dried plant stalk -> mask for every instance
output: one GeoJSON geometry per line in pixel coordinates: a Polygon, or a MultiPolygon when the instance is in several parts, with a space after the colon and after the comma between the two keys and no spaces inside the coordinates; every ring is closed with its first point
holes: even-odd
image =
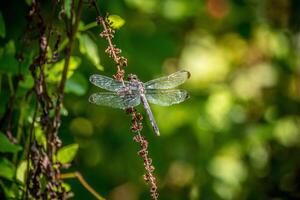
{"type": "MultiPolygon", "coordinates": [[[[157,182],[153,172],[155,168],[152,164],[152,160],[149,155],[148,150],[148,142],[145,137],[141,136],[141,132],[143,127],[142,122],[143,116],[139,113],[138,113],[136,109],[131,107],[131,108],[126,109],[126,113],[130,115],[132,119],[131,131],[137,134],[132,139],[140,144],[141,150],[137,153],[144,159],[144,167],[146,172],[144,175],[144,179],[150,186],[150,191],[152,199],[157,200],[159,195],[158,192],[157,182]]],[[[97,24],[102,26],[103,30],[99,35],[102,38],[106,39],[108,43],[108,46],[105,51],[109,56],[116,63],[117,71],[113,76],[115,80],[122,82],[124,86],[124,78],[125,72],[124,68],[128,65],[128,59],[120,55],[122,51],[113,44],[112,39],[114,38],[115,30],[111,27],[106,18],[102,17],[100,11],[97,6],[95,0],[91,0],[90,2],[92,6],[94,6],[97,12],[99,17],[97,19],[97,24]]]]}

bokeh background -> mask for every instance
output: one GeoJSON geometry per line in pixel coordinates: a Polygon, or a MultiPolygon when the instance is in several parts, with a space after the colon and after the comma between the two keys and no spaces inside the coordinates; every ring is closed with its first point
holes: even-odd
{"type": "MultiPolygon", "coordinates": [[[[161,132],[160,138],[155,136],[145,112],[140,105],[137,109],[145,115],[143,134],[149,139],[149,152],[152,159],[158,181],[161,200],[236,199],[300,199],[300,42],[300,2],[296,0],[122,0],[118,1],[98,1],[101,11],[120,16],[126,23],[116,32],[114,41],[130,63],[125,72],[137,74],[141,80],[145,81],[172,73],[180,69],[185,69],[191,72],[191,78],[181,87],[189,91],[191,98],[180,104],[169,107],[151,106],[161,132]]],[[[98,37],[101,27],[94,27],[85,32],[96,46],[100,60],[97,66],[87,58],[81,55],[83,48],[79,41],[74,54],[80,58],[80,63],[69,80],[67,94],[65,100],[65,113],[60,133],[64,144],[79,143],[79,150],[71,168],[66,171],[79,171],[92,186],[102,195],[111,200],[139,200],[150,199],[148,186],[144,182],[142,176],[144,172],[143,162],[137,154],[139,147],[133,140],[133,135],[130,131],[131,118],[121,110],[93,105],[88,102],[89,95],[100,90],[88,82],[89,76],[96,73],[111,76],[117,70],[109,57],[104,52],[107,42],[98,37]],[[99,70],[102,66],[104,71],[99,70]]],[[[12,3],[2,3],[1,13],[6,21],[7,40],[18,38],[26,22],[25,16],[28,5],[22,1],[12,3]]],[[[74,193],[74,199],[94,199],[76,179],[67,179],[74,193]]],[[[82,23],[88,24],[96,20],[95,10],[84,7],[82,23]]]]}

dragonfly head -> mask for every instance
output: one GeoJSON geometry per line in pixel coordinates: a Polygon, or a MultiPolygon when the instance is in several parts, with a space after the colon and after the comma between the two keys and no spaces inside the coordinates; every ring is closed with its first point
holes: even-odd
{"type": "Polygon", "coordinates": [[[133,74],[129,74],[128,76],[128,80],[133,82],[134,81],[139,81],[138,77],[136,76],[138,75],[133,74]]]}

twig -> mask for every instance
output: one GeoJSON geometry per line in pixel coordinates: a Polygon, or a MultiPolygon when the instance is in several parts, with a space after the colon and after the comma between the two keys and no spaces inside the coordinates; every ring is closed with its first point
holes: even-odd
{"type": "Polygon", "coordinates": [[[150,192],[152,199],[157,200],[159,195],[158,192],[158,188],[156,179],[153,173],[155,169],[155,168],[152,164],[152,160],[149,155],[148,148],[148,143],[147,139],[143,136],[140,133],[143,127],[142,124],[142,118],[141,114],[136,111],[136,109],[131,107],[126,110],[127,114],[130,114],[132,118],[132,125],[131,129],[132,131],[138,133],[133,138],[134,141],[139,143],[141,148],[141,149],[138,153],[138,155],[142,157],[144,162],[144,167],[146,172],[144,175],[144,179],[150,186],[150,192]]]}
{"type": "MultiPolygon", "coordinates": [[[[150,184],[150,192],[152,199],[157,200],[158,198],[158,189],[155,176],[154,176],[153,172],[155,168],[152,164],[152,160],[149,156],[148,151],[148,142],[145,137],[141,136],[140,133],[143,127],[142,124],[142,120],[143,118],[141,114],[137,112],[136,108],[131,107],[131,108],[126,109],[126,113],[131,115],[132,119],[131,131],[138,134],[133,137],[134,141],[139,142],[141,149],[138,153],[144,160],[144,167],[146,171],[144,178],[145,181],[150,184]]],[[[91,0],[91,3],[95,8],[98,14],[97,23],[103,27],[103,31],[100,33],[100,37],[104,38],[108,41],[108,46],[105,52],[109,54],[109,55],[114,61],[117,65],[117,73],[112,77],[118,81],[122,82],[123,86],[125,86],[124,82],[124,78],[125,70],[121,69],[128,65],[128,61],[125,57],[121,56],[121,49],[118,48],[113,44],[112,39],[114,36],[115,31],[112,29],[106,19],[106,18],[102,17],[95,1],[96,0],[91,0]]]]}
{"type": "Polygon", "coordinates": [[[91,5],[94,6],[94,7],[96,11],[98,16],[102,16],[102,14],[99,8],[98,7],[97,2],[96,4],[96,0],[90,0],[91,5]]]}
{"type": "Polygon", "coordinates": [[[97,193],[85,180],[84,177],[78,172],[76,171],[74,172],[61,174],[60,177],[61,179],[76,178],[80,181],[79,182],[84,186],[82,187],[86,188],[96,199],[101,200],[105,200],[105,198],[104,198],[97,193]]]}
{"type": "Polygon", "coordinates": [[[126,67],[128,64],[128,59],[120,55],[121,53],[121,49],[117,48],[116,45],[113,44],[112,39],[114,36],[115,30],[110,27],[108,21],[107,23],[106,19],[101,16],[100,15],[97,19],[97,23],[98,25],[102,25],[103,29],[104,30],[100,33],[100,37],[104,38],[107,40],[108,44],[108,48],[104,51],[109,54],[109,55],[114,61],[117,65],[117,73],[114,75],[113,76],[116,80],[122,82],[123,86],[125,86],[124,81],[124,76],[125,72],[122,68],[126,67]]]}
{"type": "Polygon", "coordinates": [[[36,119],[37,115],[38,105],[39,105],[36,101],[36,103],[32,120],[30,127],[28,140],[27,153],[27,166],[26,177],[25,179],[27,183],[25,185],[25,193],[24,191],[22,199],[24,199],[24,195],[25,195],[25,199],[28,199],[28,188],[30,179],[29,178],[30,168],[29,170],[30,164],[29,166],[30,160],[30,148],[32,143],[33,137],[33,132],[36,119]]]}
{"type": "MultiPolygon", "coordinates": [[[[57,133],[53,134],[53,130],[57,131],[57,127],[53,128],[52,122],[49,116],[50,110],[52,107],[52,100],[48,94],[46,78],[44,71],[45,64],[48,63],[47,50],[48,52],[49,43],[52,30],[52,20],[49,24],[48,29],[40,11],[39,3],[34,1],[28,15],[33,22],[38,28],[39,38],[39,54],[34,60],[30,67],[31,73],[34,79],[34,90],[36,95],[37,101],[41,108],[42,112],[40,119],[41,126],[48,140],[47,147],[48,153],[46,153],[44,147],[38,144],[37,141],[32,139],[32,132],[34,128],[32,128],[29,141],[29,148],[30,153],[27,160],[28,170],[26,186],[26,198],[29,197],[28,191],[33,198],[38,199],[46,198],[57,199],[64,199],[68,198],[68,194],[62,186],[62,183],[59,179],[61,164],[52,160],[53,154],[57,148],[61,143],[58,137],[52,137],[57,133]],[[40,179],[45,178],[45,184],[43,187],[40,179]],[[29,162],[33,163],[30,169],[29,167],[29,162]]],[[[54,5],[52,8],[52,15],[51,20],[53,18],[56,5],[54,1],[54,5]]]]}
{"type": "MultiPolygon", "coordinates": [[[[20,113],[18,121],[17,131],[16,140],[16,144],[19,144],[23,133],[22,128],[23,128],[23,124],[25,111],[25,97],[23,97],[21,101],[20,109],[20,113]]],[[[18,157],[18,152],[15,152],[12,159],[13,163],[16,165],[18,157]]]]}
{"type": "MultiPolygon", "coordinates": [[[[49,130],[50,134],[49,135],[48,141],[52,141],[52,139],[57,137],[57,132],[60,125],[60,114],[64,97],[64,90],[67,79],[67,74],[69,67],[70,59],[73,51],[75,38],[76,38],[76,34],[78,29],[81,16],[82,12],[82,8],[83,0],[79,0],[76,14],[77,13],[74,26],[72,27],[71,27],[68,44],[66,48],[66,52],[64,66],[61,79],[58,90],[58,96],[55,109],[55,116],[53,120],[52,129],[49,130]]],[[[53,157],[52,156],[55,151],[55,149],[50,149],[49,152],[51,156],[49,157],[53,157]]],[[[72,17],[71,20],[72,22],[72,17]]]]}
{"type": "Polygon", "coordinates": [[[20,78],[18,75],[16,78],[16,85],[14,89],[14,87],[12,79],[13,79],[12,75],[8,75],[8,82],[11,93],[10,99],[8,103],[5,111],[3,115],[0,120],[0,130],[3,129],[7,137],[12,143],[16,143],[17,141],[17,139],[13,136],[12,131],[13,128],[12,123],[12,119],[13,111],[15,104],[17,96],[17,94],[20,78]],[[5,125],[5,129],[4,127],[5,125]]]}

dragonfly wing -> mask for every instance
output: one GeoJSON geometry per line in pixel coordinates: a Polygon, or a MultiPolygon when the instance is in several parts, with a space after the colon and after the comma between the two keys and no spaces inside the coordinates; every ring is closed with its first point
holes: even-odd
{"type": "MultiPolygon", "coordinates": [[[[115,91],[115,92],[120,90],[120,89],[124,87],[122,83],[123,82],[119,82],[109,77],[101,75],[95,74],[91,76],[90,77],[89,79],[91,83],[103,89],[111,91],[115,91]]],[[[126,87],[129,83],[128,81],[124,81],[126,87]]]]}
{"type": "Polygon", "coordinates": [[[190,73],[188,71],[184,70],[180,70],[180,71],[174,73],[167,76],[156,79],[151,80],[145,83],[145,88],[148,89],[171,89],[183,83],[190,77],[190,73]]]}
{"type": "Polygon", "coordinates": [[[140,96],[137,94],[132,94],[118,95],[117,93],[111,92],[98,92],[100,93],[95,93],[90,96],[89,98],[89,102],[99,105],[112,107],[115,108],[126,109],[124,108],[132,107],[136,106],[140,104],[140,96]]]}
{"type": "Polygon", "coordinates": [[[173,89],[171,90],[147,90],[146,96],[147,100],[151,103],[156,104],[163,106],[169,106],[171,105],[180,103],[189,98],[189,93],[188,95],[187,91],[178,89],[173,89]]]}

